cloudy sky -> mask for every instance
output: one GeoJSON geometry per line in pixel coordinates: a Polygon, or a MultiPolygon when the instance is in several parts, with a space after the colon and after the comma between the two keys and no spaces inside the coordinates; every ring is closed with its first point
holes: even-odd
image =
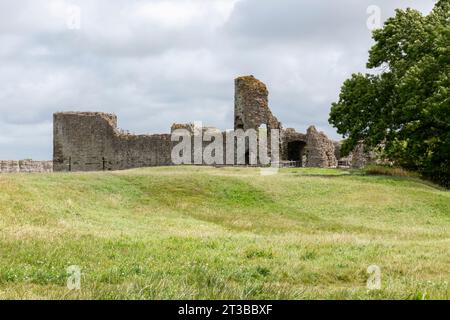
{"type": "Polygon", "coordinates": [[[371,40],[367,22],[374,12],[371,6],[378,6],[382,21],[393,14],[396,7],[413,7],[427,14],[433,6],[433,0],[167,0],[0,0],[0,159],[52,159],[52,113],[59,111],[97,111],[114,112],[119,116],[119,127],[137,133],[167,133],[172,123],[198,121],[224,129],[233,127],[233,79],[238,76],[252,74],[269,85],[271,109],[285,126],[304,131],[312,123],[336,140],[337,135],[327,122],[331,102],[337,99],[342,82],[354,72],[364,71],[371,40]]]}

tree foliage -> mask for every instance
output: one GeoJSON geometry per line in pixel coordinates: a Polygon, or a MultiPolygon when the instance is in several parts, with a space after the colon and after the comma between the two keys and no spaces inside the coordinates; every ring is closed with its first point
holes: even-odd
{"type": "Polygon", "coordinates": [[[373,149],[383,144],[383,154],[398,164],[409,169],[417,170],[426,176],[444,185],[449,186],[450,174],[450,0],[442,0],[437,2],[431,13],[425,16],[413,9],[396,10],[396,15],[386,21],[382,29],[378,29],[373,32],[374,46],[370,49],[367,67],[375,71],[371,74],[355,74],[343,84],[338,102],[332,104],[329,122],[346,138],[343,148],[344,153],[353,149],[359,141],[364,141],[367,148],[373,149]]]}

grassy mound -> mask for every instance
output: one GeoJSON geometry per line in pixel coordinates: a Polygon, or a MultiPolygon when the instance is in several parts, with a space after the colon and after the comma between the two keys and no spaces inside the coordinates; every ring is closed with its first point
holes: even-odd
{"type": "Polygon", "coordinates": [[[372,176],[338,170],[310,169],[285,169],[273,176],[261,176],[257,168],[169,167],[102,173],[42,174],[31,175],[17,174],[0,175],[0,298],[101,299],[362,299],[384,298],[405,299],[450,299],[450,193],[408,177],[372,176]],[[366,287],[368,265],[377,264],[382,272],[382,290],[368,291],[366,287]],[[67,277],[66,268],[76,264],[82,268],[81,291],[69,291],[66,286],[67,277]]]}

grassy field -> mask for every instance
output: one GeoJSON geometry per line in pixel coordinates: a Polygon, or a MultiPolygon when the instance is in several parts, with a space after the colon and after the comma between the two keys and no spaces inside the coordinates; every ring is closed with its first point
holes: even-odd
{"type": "Polygon", "coordinates": [[[416,179],[404,177],[367,176],[359,172],[317,169],[284,169],[275,176],[261,176],[257,168],[166,167],[104,173],[42,174],[0,174],[0,299],[291,299],[450,299],[450,193],[416,179]],[[366,287],[367,268],[374,263],[381,268],[382,289],[369,291],[366,287]],[[66,286],[67,268],[72,264],[82,268],[81,290],[69,291],[66,286]]]}

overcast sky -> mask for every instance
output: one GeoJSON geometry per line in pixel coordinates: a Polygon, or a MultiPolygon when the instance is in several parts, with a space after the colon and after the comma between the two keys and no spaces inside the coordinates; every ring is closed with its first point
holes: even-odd
{"type": "Polygon", "coordinates": [[[364,72],[369,48],[372,43],[367,25],[369,5],[380,7],[382,21],[393,14],[396,7],[413,7],[427,14],[435,2],[431,0],[176,0],[169,1],[151,0],[68,0],[0,0],[0,159],[52,159],[52,113],[59,111],[97,111],[112,112],[118,114],[120,127],[135,133],[169,133],[171,123],[197,121],[224,129],[233,128],[234,77],[252,74],[268,85],[271,109],[285,127],[293,127],[302,132],[312,123],[335,139],[340,138],[327,122],[331,102],[336,101],[342,82],[354,72],[364,72]],[[81,21],[77,19],[77,7],[81,10],[81,21]]]}

